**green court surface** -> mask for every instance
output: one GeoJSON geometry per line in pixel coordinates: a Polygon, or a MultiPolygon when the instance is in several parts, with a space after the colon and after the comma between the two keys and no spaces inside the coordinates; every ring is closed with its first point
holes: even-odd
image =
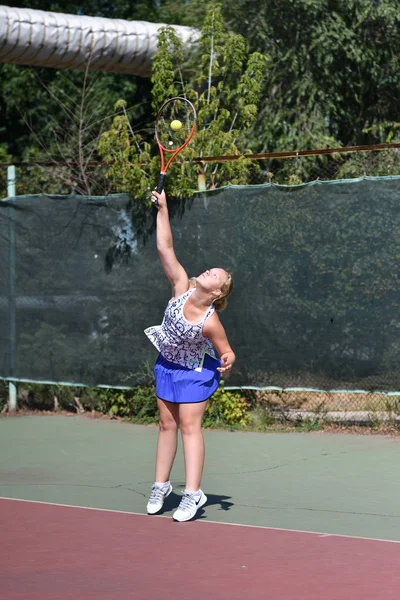
{"type": "MultiPolygon", "coordinates": [[[[202,486],[209,500],[199,518],[203,520],[295,530],[400,541],[400,481],[399,472],[400,438],[382,436],[315,433],[264,434],[205,430],[206,462],[202,486]]],[[[157,428],[86,417],[64,416],[24,416],[0,418],[0,497],[130,512],[144,514],[148,495],[153,478],[157,428]]],[[[167,499],[164,517],[170,517],[179,500],[180,493],[184,486],[184,474],[181,445],[180,445],[171,479],[175,492],[167,499]]]]}

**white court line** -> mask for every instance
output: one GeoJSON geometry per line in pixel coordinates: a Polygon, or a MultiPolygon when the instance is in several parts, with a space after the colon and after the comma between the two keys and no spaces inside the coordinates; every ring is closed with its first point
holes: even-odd
{"type": "MultiPolygon", "coordinates": [[[[378,538],[348,535],[322,532],[291,529],[263,526],[207,520],[197,520],[196,522],[206,525],[208,524],[259,529],[270,531],[276,531],[314,535],[321,537],[337,537],[341,538],[371,541],[389,543],[400,544],[400,540],[391,540],[378,538]]],[[[118,514],[139,516],[149,518],[148,514],[118,510],[65,504],[14,498],[4,497],[0,496],[0,500],[6,500],[61,507],[112,513],[118,514]]],[[[171,520],[171,516],[163,515],[154,515],[159,519],[166,519],[171,520]]]]}

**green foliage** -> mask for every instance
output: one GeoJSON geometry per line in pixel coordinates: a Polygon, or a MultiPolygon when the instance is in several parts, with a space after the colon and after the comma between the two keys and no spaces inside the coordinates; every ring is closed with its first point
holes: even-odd
{"type": "Polygon", "coordinates": [[[223,380],[221,380],[219,388],[214,394],[209,401],[205,413],[203,423],[205,427],[245,427],[249,422],[248,402],[237,392],[232,392],[225,389],[223,380]]]}
{"type": "Polygon", "coordinates": [[[142,423],[154,423],[158,421],[158,410],[157,406],[154,386],[139,386],[129,390],[118,390],[110,388],[94,388],[85,390],[85,394],[82,402],[85,407],[108,415],[112,417],[120,417],[142,423]]]}
{"type": "Polygon", "coordinates": [[[122,115],[128,111],[136,118],[140,118],[144,106],[142,89],[139,107],[135,102],[136,83],[121,76],[77,71],[61,71],[11,65],[0,65],[0,74],[4,83],[0,92],[0,105],[6,126],[0,127],[0,146],[2,150],[0,158],[4,161],[46,162],[48,166],[17,169],[17,195],[32,193],[106,195],[110,192],[110,182],[104,177],[104,168],[91,166],[100,159],[97,148],[101,133],[110,127],[114,115],[113,106],[122,92],[133,103],[124,112],[120,106],[118,112],[122,115]],[[68,162],[69,166],[59,165],[68,162]]]}
{"type": "MultiPolygon", "coordinates": [[[[201,37],[191,57],[183,56],[180,42],[170,26],[161,32],[152,81],[116,74],[97,74],[91,78],[96,88],[95,98],[106,108],[109,117],[118,98],[125,98],[126,108],[117,117],[129,118],[134,134],[129,143],[134,149],[125,148],[126,135],[118,119],[115,124],[103,113],[95,133],[101,135],[103,126],[114,133],[102,141],[102,154],[110,165],[108,186],[117,191],[129,191],[143,203],[158,178],[159,160],[153,137],[154,110],[164,98],[176,93],[186,93],[195,103],[199,113],[198,137],[171,169],[167,182],[169,194],[187,196],[196,188],[196,177],[208,188],[229,184],[264,181],[258,165],[246,159],[229,163],[202,164],[191,162],[195,156],[289,150],[395,141],[399,128],[400,44],[398,3],[393,0],[351,0],[347,2],[320,0],[267,0],[263,2],[222,0],[208,6],[191,0],[142,0],[133,4],[126,1],[87,0],[83,14],[126,19],[139,19],[202,28],[201,37]],[[112,151],[114,143],[117,149],[115,156],[112,151]]],[[[84,72],[0,64],[1,81],[0,107],[3,117],[0,127],[0,145],[9,157],[21,160],[62,160],[67,156],[66,145],[77,154],[78,145],[73,142],[73,127],[69,128],[60,100],[69,108],[78,105],[81,98],[84,72]],[[60,129],[70,134],[68,143],[59,151],[60,129]]],[[[50,169],[29,171],[18,173],[19,193],[79,191],[79,174],[50,169]]],[[[288,161],[281,160],[262,166],[274,173],[274,183],[292,183],[318,178],[327,180],[325,159],[307,158],[293,172],[288,161]]],[[[362,166],[352,156],[344,165],[343,177],[399,172],[396,165],[369,165],[367,156],[362,166]]],[[[78,11],[74,3],[31,0],[13,5],[71,13],[78,11]]],[[[101,171],[90,177],[96,194],[101,171]]],[[[0,174],[1,195],[5,196],[4,174],[0,174]]],[[[91,115],[98,117],[97,109],[91,108],[91,115]]]]}
{"type": "MultiPolygon", "coordinates": [[[[147,385],[137,386],[129,390],[122,390],[110,388],[78,388],[79,394],[70,386],[35,384],[21,384],[18,391],[19,406],[31,410],[46,410],[51,411],[61,409],[76,412],[75,394],[85,410],[98,412],[112,417],[117,417],[130,420],[134,422],[147,424],[158,423],[159,416],[154,385],[147,385]]],[[[248,401],[237,392],[226,391],[222,380],[219,387],[208,403],[203,422],[204,427],[235,428],[242,428],[250,423],[248,401]]],[[[7,403],[7,383],[0,387],[0,408],[7,403]]]]}
{"type": "MultiPolygon", "coordinates": [[[[158,42],[158,51],[153,64],[152,85],[153,107],[155,111],[171,96],[183,95],[192,101],[197,111],[197,129],[193,139],[171,166],[167,182],[169,194],[175,197],[186,197],[195,191],[197,175],[201,174],[206,181],[205,186],[211,188],[227,184],[247,184],[259,169],[258,165],[244,157],[240,160],[219,164],[200,164],[192,160],[202,156],[239,155],[248,152],[243,142],[245,130],[254,124],[257,116],[261,93],[266,58],[263,54],[256,52],[247,57],[245,41],[242,36],[230,33],[225,28],[219,4],[208,5],[198,50],[185,67],[185,74],[190,73],[189,81],[184,81],[182,43],[170,26],[161,27],[158,42]]],[[[149,142],[134,132],[127,115],[115,118],[111,130],[103,134],[99,147],[100,154],[110,166],[107,174],[118,190],[131,193],[136,199],[148,198],[156,180],[159,168],[159,158],[158,153],[151,159],[149,142]]]]}
{"type": "Polygon", "coordinates": [[[337,173],[336,178],[341,179],[356,178],[361,176],[391,176],[400,174],[400,154],[399,150],[385,150],[374,152],[360,152],[349,157],[340,164],[337,173]]]}
{"type": "Polygon", "coordinates": [[[157,45],[158,51],[153,60],[152,88],[153,108],[156,112],[164,101],[172,97],[178,96],[182,90],[183,86],[182,74],[180,70],[183,60],[183,55],[182,44],[173,27],[170,26],[160,27],[157,45]],[[179,81],[176,81],[176,72],[179,77],[179,81]]]}
{"type": "MultiPolygon", "coordinates": [[[[333,135],[346,144],[362,140],[362,130],[376,122],[394,119],[398,102],[395,91],[399,81],[398,62],[399,35],[398,30],[400,20],[397,3],[392,0],[352,0],[348,2],[327,2],[323,0],[268,0],[258,5],[250,0],[235,3],[224,0],[224,14],[229,24],[245,36],[252,50],[267,47],[271,62],[265,90],[269,100],[265,107],[265,116],[271,115],[273,122],[266,120],[263,125],[286,132],[286,141],[293,140],[289,147],[299,147],[295,139],[305,141],[333,135]],[[392,116],[386,119],[384,114],[392,116]]],[[[283,143],[283,137],[277,136],[270,139],[273,145],[283,143]]]]}
{"type": "Polygon", "coordinates": [[[30,8],[39,10],[59,12],[70,14],[76,14],[79,10],[79,14],[97,16],[109,18],[130,19],[152,20],[157,17],[158,12],[156,8],[159,3],[154,0],[141,0],[134,3],[124,0],[113,0],[113,3],[108,0],[85,0],[84,3],[78,4],[74,1],[64,0],[58,2],[53,0],[24,0],[22,1],[14,0],[9,5],[15,7],[30,8]]]}
{"type": "MultiPolygon", "coordinates": [[[[107,176],[113,183],[114,189],[119,192],[133,191],[136,199],[150,201],[151,186],[149,179],[149,165],[151,170],[150,145],[145,141],[140,133],[133,133],[126,112],[113,118],[112,128],[108,131],[103,133],[100,139],[98,149],[100,154],[108,165],[107,176]]],[[[115,105],[115,112],[125,109],[127,103],[123,100],[119,100],[115,105]]]]}
{"type": "MultiPolygon", "coordinates": [[[[130,420],[137,423],[152,424],[158,423],[159,416],[154,385],[137,386],[129,390],[122,390],[110,388],[78,388],[79,394],[73,387],[58,385],[31,384],[19,385],[18,400],[19,407],[31,410],[50,411],[61,409],[75,412],[77,409],[74,397],[77,396],[83,408],[87,411],[93,411],[113,417],[117,417],[130,420]]],[[[247,400],[238,393],[225,390],[223,380],[220,386],[208,403],[203,422],[204,427],[235,428],[245,427],[250,421],[247,400]]],[[[6,404],[8,395],[7,382],[0,383],[0,409],[6,404]]]]}
{"type": "MultiPolygon", "coordinates": [[[[159,418],[154,385],[136,387],[131,390],[97,389],[86,390],[82,402],[84,406],[111,416],[120,417],[143,423],[157,423],[159,418]]],[[[243,427],[249,423],[248,402],[238,393],[225,390],[223,381],[221,381],[219,388],[208,402],[203,423],[205,427],[243,427]]]]}
{"type": "MultiPolygon", "coordinates": [[[[318,0],[266,0],[261,3],[245,0],[238,2],[223,0],[223,12],[227,23],[246,38],[250,51],[265,49],[269,59],[262,92],[264,100],[256,123],[248,132],[248,143],[255,152],[268,152],[378,143],[391,140],[386,128],[381,127],[382,123],[398,122],[400,73],[400,14],[395,0],[352,0],[345,2],[318,0]]],[[[296,174],[301,181],[309,181],[311,170],[314,178],[324,179],[324,161],[316,158],[302,161],[296,174]]],[[[275,173],[275,182],[286,183],[291,172],[287,172],[287,160],[265,167],[275,173]]],[[[367,164],[366,174],[370,175],[367,164]]]]}

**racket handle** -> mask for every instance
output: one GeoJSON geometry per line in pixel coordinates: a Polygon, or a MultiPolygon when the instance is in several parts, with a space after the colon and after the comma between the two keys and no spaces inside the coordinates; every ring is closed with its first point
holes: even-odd
{"type": "Polygon", "coordinates": [[[160,173],[158,181],[156,188],[155,187],[156,192],[160,194],[164,188],[166,173],[160,173]]]}

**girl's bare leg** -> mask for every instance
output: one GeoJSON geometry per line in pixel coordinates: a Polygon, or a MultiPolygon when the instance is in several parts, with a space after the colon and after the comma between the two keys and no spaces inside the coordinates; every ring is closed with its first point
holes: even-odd
{"type": "Polygon", "coordinates": [[[162,400],[157,397],[157,402],[160,414],[159,431],[156,456],[155,481],[162,483],[168,481],[169,479],[177,449],[177,438],[179,419],[179,405],[162,400]]]}
{"type": "Polygon", "coordinates": [[[183,445],[184,458],[186,478],[186,490],[191,491],[195,491],[199,490],[200,486],[204,463],[205,450],[202,429],[202,420],[207,403],[205,400],[204,402],[183,404],[179,404],[179,419],[183,445]]]}

